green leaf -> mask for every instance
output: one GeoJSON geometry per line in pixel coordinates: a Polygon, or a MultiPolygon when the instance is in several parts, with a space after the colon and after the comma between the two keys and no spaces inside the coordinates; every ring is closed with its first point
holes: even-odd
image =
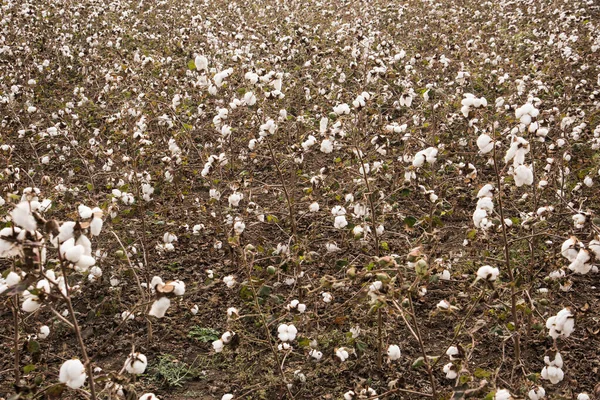
{"type": "Polygon", "coordinates": [[[24,366],[23,369],[24,374],[28,374],[36,369],[36,366],[32,364],[31,364],[24,366]]]}
{"type": "Polygon", "coordinates": [[[476,378],[483,379],[488,378],[492,375],[491,372],[488,371],[481,368],[476,368],[473,374],[476,378]]]}
{"type": "Polygon", "coordinates": [[[265,297],[269,296],[272,290],[272,289],[270,286],[264,285],[259,289],[258,294],[258,296],[261,297],[265,297]]]}
{"type": "Polygon", "coordinates": [[[27,351],[32,354],[38,353],[40,350],[40,346],[38,342],[34,340],[32,340],[28,342],[27,347],[27,351]]]}
{"type": "Polygon", "coordinates": [[[416,218],[412,216],[409,216],[404,219],[404,223],[409,227],[411,228],[416,224],[417,220],[416,218]]]}
{"type": "Polygon", "coordinates": [[[412,369],[417,369],[425,365],[425,362],[423,357],[421,356],[414,361],[411,366],[412,369]]]}
{"type": "Polygon", "coordinates": [[[193,326],[189,332],[188,335],[189,338],[192,338],[205,343],[214,341],[220,338],[219,332],[212,328],[206,328],[198,326],[193,326]]]}
{"type": "Polygon", "coordinates": [[[189,62],[188,60],[187,66],[189,70],[193,70],[197,68],[196,67],[194,60],[190,60],[189,62]]]}

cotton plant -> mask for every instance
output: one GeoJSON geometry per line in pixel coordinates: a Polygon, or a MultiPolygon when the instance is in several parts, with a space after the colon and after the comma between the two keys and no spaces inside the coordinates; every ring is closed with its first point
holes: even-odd
{"type": "Polygon", "coordinates": [[[475,227],[483,230],[487,230],[493,226],[493,222],[491,221],[491,217],[494,209],[493,196],[495,188],[490,184],[486,184],[478,191],[477,196],[478,199],[476,209],[472,217],[475,227]]]}

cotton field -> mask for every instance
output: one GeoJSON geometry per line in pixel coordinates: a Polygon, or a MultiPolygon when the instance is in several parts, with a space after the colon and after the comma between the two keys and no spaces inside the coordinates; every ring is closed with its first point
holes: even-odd
{"type": "Polygon", "coordinates": [[[0,344],[4,350],[0,365],[0,398],[13,399],[372,399],[600,399],[600,272],[600,5],[596,0],[540,1],[377,0],[137,1],[3,0],[0,6],[0,344]]]}

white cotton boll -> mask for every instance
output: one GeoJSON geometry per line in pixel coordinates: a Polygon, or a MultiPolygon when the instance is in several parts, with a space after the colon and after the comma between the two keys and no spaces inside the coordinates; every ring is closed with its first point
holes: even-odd
{"type": "Polygon", "coordinates": [[[487,217],[487,211],[483,209],[476,209],[473,215],[473,221],[476,228],[484,228],[486,227],[488,222],[487,217]]]}
{"type": "Polygon", "coordinates": [[[479,136],[477,140],[477,145],[479,149],[482,154],[486,154],[492,151],[494,146],[494,142],[490,136],[484,133],[479,136]]]}
{"type": "Polygon", "coordinates": [[[169,298],[165,297],[161,297],[161,298],[154,301],[149,312],[149,316],[154,316],[158,318],[163,318],[167,310],[170,306],[171,302],[169,298]]]}
{"type": "Polygon", "coordinates": [[[223,341],[220,339],[217,340],[212,342],[213,349],[214,349],[216,353],[219,353],[223,351],[224,345],[223,341]]]}
{"type": "Polygon", "coordinates": [[[21,276],[15,272],[13,271],[12,271],[6,276],[5,281],[6,285],[9,287],[11,287],[17,285],[21,280],[21,276]]]}
{"type": "Polygon", "coordinates": [[[449,270],[445,269],[439,276],[440,280],[447,281],[451,279],[451,275],[449,270]]]}
{"type": "Polygon", "coordinates": [[[593,180],[590,176],[586,176],[584,179],[584,184],[588,187],[592,187],[593,185],[593,180]]]}
{"type": "Polygon", "coordinates": [[[283,342],[292,341],[296,338],[297,331],[296,327],[292,324],[289,325],[285,324],[281,324],[278,328],[278,335],[279,339],[283,342]]]}
{"type": "Polygon", "coordinates": [[[493,195],[494,187],[490,184],[486,184],[478,191],[477,198],[488,197],[493,197],[493,195]]]}
{"type": "Polygon", "coordinates": [[[447,349],[446,354],[452,362],[461,358],[460,354],[460,350],[455,346],[451,346],[447,349]]]}
{"type": "Polygon", "coordinates": [[[102,273],[102,269],[96,266],[94,266],[89,270],[89,274],[95,278],[97,278],[96,279],[101,277],[103,272],[102,273]]]}
{"type": "Polygon", "coordinates": [[[39,328],[38,333],[37,335],[39,339],[45,339],[49,336],[50,332],[50,330],[48,326],[44,325],[39,328]]]}
{"type": "Polygon", "coordinates": [[[509,391],[505,389],[497,390],[493,400],[512,400],[513,398],[509,391]]]}
{"type": "Polygon", "coordinates": [[[242,199],[243,199],[243,195],[242,193],[234,192],[228,198],[229,205],[232,207],[237,207],[242,199]]]}
{"type": "Polygon", "coordinates": [[[169,283],[172,285],[173,285],[173,294],[177,296],[183,296],[185,293],[185,284],[184,282],[179,280],[176,280],[169,283]]]}
{"type": "Polygon", "coordinates": [[[229,343],[232,339],[234,337],[235,333],[228,331],[227,331],[223,333],[221,337],[221,341],[225,344],[229,343]]]}
{"type": "Polygon", "coordinates": [[[337,229],[341,229],[345,228],[348,224],[345,215],[339,215],[335,217],[334,222],[334,227],[337,229]]]}
{"type": "Polygon", "coordinates": [[[147,365],[147,358],[145,355],[138,352],[130,354],[126,361],[124,366],[127,372],[131,374],[139,375],[144,373],[146,369],[147,365]]]}
{"type": "Polygon", "coordinates": [[[390,360],[393,361],[400,359],[401,355],[401,351],[398,345],[389,345],[389,346],[387,350],[387,355],[390,360]]]}
{"type": "MultiPolygon", "coordinates": [[[[78,269],[83,272],[87,271],[89,267],[95,265],[96,261],[94,257],[86,255],[82,255],[79,259],[75,264],[78,269]]],[[[77,247],[79,246],[74,246],[77,247]]]]}
{"type": "Polygon", "coordinates": [[[41,307],[41,303],[38,297],[30,294],[26,291],[22,296],[26,297],[22,305],[22,310],[26,312],[31,313],[36,311],[41,307]]]}
{"type": "Polygon", "coordinates": [[[141,396],[140,396],[138,400],[159,400],[159,399],[155,394],[151,393],[146,393],[141,396]]]}
{"type": "Polygon", "coordinates": [[[221,399],[222,400],[232,400],[234,398],[233,394],[224,394],[221,399]]]}
{"type": "Polygon", "coordinates": [[[561,255],[566,258],[571,262],[575,261],[579,253],[579,249],[578,248],[580,243],[576,238],[572,236],[564,242],[562,243],[561,248],[561,255]]]}
{"type": "Polygon", "coordinates": [[[586,393],[580,393],[577,398],[577,400],[590,400],[590,396],[586,393]]]}
{"type": "Polygon", "coordinates": [[[82,204],[81,203],[78,207],[78,212],[81,218],[83,219],[87,219],[92,217],[93,213],[91,208],[86,206],[82,204]]]}
{"type": "Polygon", "coordinates": [[[123,321],[128,320],[132,320],[135,318],[135,314],[133,312],[126,310],[121,313],[121,318],[123,321]]]}
{"type": "Polygon", "coordinates": [[[29,202],[23,201],[16,206],[11,213],[11,216],[14,223],[24,229],[31,232],[36,231],[37,225],[35,218],[31,215],[29,202]]]}
{"type": "Polygon", "coordinates": [[[61,366],[59,374],[59,381],[65,384],[69,387],[73,389],[78,389],[83,386],[87,377],[84,366],[81,361],[76,359],[72,359],[64,362],[61,366]]]}
{"type": "Polygon", "coordinates": [[[528,392],[528,396],[530,400],[540,400],[544,398],[545,398],[545,390],[542,386],[538,386],[538,387],[532,389],[528,392]]]}
{"type": "Polygon", "coordinates": [[[339,104],[333,108],[334,113],[338,115],[349,114],[350,112],[350,108],[348,104],[344,103],[340,104],[339,104]]]}
{"type": "Polygon", "coordinates": [[[330,292],[323,292],[322,295],[323,302],[328,303],[332,301],[333,297],[330,292]]]}
{"type": "Polygon", "coordinates": [[[489,213],[493,212],[494,206],[492,198],[488,197],[480,197],[477,203],[477,207],[475,208],[479,209],[484,210],[489,213]]]}
{"type": "Polygon", "coordinates": [[[59,229],[59,233],[58,238],[60,243],[62,243],[74,237],[74,228],[76,224],[74,221],[67,221],[62,224],[59,229]]]}
{"type": "Polygon", "coordinates": [[[205,56],[199,55],[195,57],[194,63],[197,70],[208,70],[208,60],[205,56]]]}
{"type": "Polygon", "coordinates": [[[499,275],[499,269],[491,266],[490,265],[486,265],[481,267],[480,267],[477,272],[477,278],[483,280],[490,281],[495,281],[499,275]]]}
{"type": "Polygon", "coordinates": [[[581,229],[585,227],[586,217],[585,215],[581,214],[576,214],[572,216],[572,218],[573,222],[576,229],[581,229]]]}
{"type": "Polygon", "coordinates": [[[234,231],[237,235],[241,235],[244,231],[246,226],[244,222],[240,220],[237,220],[234,224],[234,231]]]}
{"type": "Polygon", "coordinates": [[[349,355],[348,351],[344,348],[338,348],[340,349],[335,349],[335,356],[339,358],[341,362],[342,362],[346,361],[349,357],[349,355]]]}
{"type": "Polygon", "coordinates": [[[444,364],[443,371],[446,375],[446,379],[452,380],[457,378],[458,374],[455,367],[453,363],[444,364]]]}
{"type": "Polygon", "coordinates": [[[451,306],[449,302],[445,300],[441,300],[441,301],[437,303],[436,308],[437,308],[441,310],[446,310],[450,309],[451,306]]]}
{"type": "Polygon", "coordinates": [[[325,133],[327,130],[327,128],[329,120],[327,117],[322,117],[320,121],[319,127],[320,133],[325,133]]]}
{"type": "Polygon", "coordinates": [[[549,329],[549,336],[555,339],[561,336],[565,338],[569,337],[574,330],[574,317],[572,313],[568,308],[564,308],[555,316],[548,318],[546,325],[547,329],[549,329]]]}
{"type": "Polygon", "coordinates": [[[322,356],[323,358],[323,353],[315,349],[311,349],[311,350],[309,353],[310,356],[317,361],[321,360],[322,356]]]}
{"type": "Polygon", "coordinates": [[[306,305],[302,303],[301,303],[296,307],[299,313],[304,313],[306,310],[306,305]]]}
{"type": "Polygon", "coordinates": [[[530,167],[524,165],[520,165],[515,169],[514,174],[515,184],[518,188],[524,185],[531,185],[533,182],[533,173],[530,167]]]}
{"type": "Polygon", "coordinates": [[[564,379],[564,373],[560,367],[552,366],[546,366],[542,369],[541,374],[541,378],[547,380],[549,380],[552,384],[556,384],[560,382],[564,379]]]}
{"type": "Polygon", "coordinates": [[[349,392],[344,393],[343,398],[344,396],[344,400],[351,400],[355,399],[355,392],[351,391],[347,391],[349,392]]]}
{"type": "Polygon", "coordinates": [[[235,278],[231,275],[230,275],[223,278],[223,281],[229,289],[236,285],[234,284],[236,283],[235,278]]]}
{"type": "Polygon", "coordinates": [[[319,208],[319,204],[316,202],[312,202],[309,207],[309,211],[313,213],[318,212],[320,207],[319,208]]]}
{"type": "Polygon", "coordinates": [[[102,229],[103,225],[103,221],[101,218],[95,217],[91,219],[90,226],[90,234],[93,236],[98,236],[100,233],[102,229]]]}
{"type": "Polygon", "coordinates": [[[333,143],[331,139],[325,139],[321,142],[320,151],[326,154],[328,154],[332,152],[333,150],[333,143]]]}
{"type": "Polygon", "coordinates": [[[199,306],[195,304],[190,310],[190,311],[193,315],[197,315],[197,314],[199,311],[199,306]]]}
{"type": "Polygon", "coordinates": [[[67,245],[67,243],[71,244],[72,240],[70,239],[61,246],[66,248],[66,250],[63,256],[69,261],[73,263],[77,263],[84,254],[85,250],[85,248],[81,245],[67,245]]]}
{"type": "Polygon", "coordinates": [[[587,250],[585,249],[580,249],[575,260],[574,259],[568,267],[572,271],[579,274],[586,274],[592,269],[592,264],[588,264],[591,258],[587,250]]]}

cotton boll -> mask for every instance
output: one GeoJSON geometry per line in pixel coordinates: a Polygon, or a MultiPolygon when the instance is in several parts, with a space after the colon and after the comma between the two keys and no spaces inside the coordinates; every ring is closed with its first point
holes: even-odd
{"type": "Polygon", "coordinates": [[[453,363],[449,363],[445,365],[444,364],[443,371],[446,375],[446,379],[452,380],[457,378],[458,376],[458,372],[457,374],[456,368],[453,363]]]}
{"type": "Polygon", "coordinates": [[[574,259],[568,267],[572,271],[579,274],[587,274],[590,270],[592,268],[592,264],[588,264],[591,258],[588,250],[584,249],[580,249],[575,260],[574,259]]]}
{"type": "Polygon", "coordinates": [[[314,202],[310,204],[309,209],[310,212],[314,213],[319,211],[319,204],[316,202],[314,202]]]}
{"type": "Polygon", "coordinates": [[[29,293],[28,292],[24,292],[24,295],[25,299],[22,305],[22,310],[26,312],[31,313],[36,311],[41,307],[41,303],[38,297],[33,295],[29,294],[26,296],[25,293],[29,293]]]}
{"type": "Polygon", "coordinates": [[[321,143],[320,151],[326,154],[328,154],[332,152],[333,150],[333,141],[330,139],[324,139],[321,143]]]}
{"type": "Polygon", "coordinates": [[[590,396],[586,393],[580,393],[577,398],[577,400],[590,400],[590,396]]]}
{"type": "Polygon", "coordinates": [[[387,352],[388,358],[392,361],[398,360],[400,358],[401,354],[401,353],[400,349],[398,345],[389,345],[387,352]]]}
{"type": "Polygon", "coordinates": [[[159,400],[159,399],[155,394],[151,393],[147,393],[140,396],[138,400],[159,400]]]}
{"type": "Polygon", "coordinates": [[[198,71],[204,70],[208,70],[208,60],[205,56],[199,55],[197,57],[196,55],[194,62],[195,66],[198,71]]]}
{"type": "Polygon", "coordinates": [[[579,248],[581,245],[579,241],[573,236],[564,242],[561,246],[561,255],[571,262],[575,261],[579,252],[579,248]]]}
{"type": "Polygon", "coordinates": [[[484,228],[486,227],[488,222],[487,217],[487,211],[482,209],[476,209],[473,215],[473,221],[476,228],[484,228]]]}
{"type": "Polygon", "coordinates": [[[513,398],[509,391],[505,389],[497,390],[493,400],[512,400],[513,398]]]}
{"type": "Polygon", "coordinates": [[[581,229],[585,227],[585,223],[587,219],[585,215],[579,213],[572,216],[573,224],[574,222],[574,227],[577,229],[581,229]]]}
{"type": "Polygon", "coordinates": [[[533,182],[533,174],[532,170],[528,167],[524,165],[519,165],[514,172],[514,176],[515,184],[518,188],[524,185],[531,185],[533,182]]]}
{"type": "Polygon", "coordinates": [[[214,349],[216,353],[219,353],[223,351],[224,345],[223,341],[220,339],[217,340],[212,342],[213,349],[214,349]]]}
{"type": "Polygon", "coordinates": [[[228,288],[231,288],[236,285],[235,284],[236,282],[234,277],[230,275],[223,278],[223,282],[225,283],[228,288]]]}
{"type": "Polygon", "coordinates": [[[59,374],[59,381],[65,384],[69,387],[73,389],[78,389],[83,386],[87,377],[84,366],[81,361],[76,359],[72,359],[64,362],[61,366],[59,374]]]}
{"type": "Polygon", "coordinates": [[[17,273],[13,271],[12,271],[10,272],[9,272],[5,279],[5,283],[7,287],[11,287],[17,285],[21,280],[21,276],[17,273]]]}
{"type": "Polygon", "coordinates": [[[335,356],[338,357],[341,362],[342,362],[346,361],[349,357],[349,355],[348,351],[344,348],[338,348],[340,349],[335,349],[335,356]]]}
{"type": "Polygon", "coordinates": [[[455,346],[451,346],[447,349],[446,354],[452,362],[453,361],[458,360],[462,358],[462,356],[461,352],[459,348],[455,346]]]}
{"type": "Polygon", "coordinates": [[[315,349],[311,349],[309,353],[309,354],[313,359],[317,361],[321,360],[323,353],[315,349]]]}
{"type": "Polygon", "coordinates": [[[546,328],[549,329],[549,334],[554,340],[560,336],[567,338],[574,330],[574,316],[568,308],[564,308],[555,316],[549,317],[546,323],[546,328]]]}
{"type": "Polygon", "coordinates": [[[229,205],[232,207],[237,207],[242,199],[243,199],[243,194],[236,192],[234,193],[232,193],[228,198],[229,205]]]}
{"type": "Polygon", "coordinates": [[[477,145],[479,149],[482,154],[486,154],[492,151],[494,146],[494,142],[490,136],[484,133],[479,136],[477,140],[477,145]]]}
{"type": "Polygon", "coordinates": [[[145,355],[138,352],[130,354],[126,361],[124,366],[127,372],[132,374],[139,375],[144,373],[146,369],[147,365],[147,358],[145,355]]]}
{"type": "Polygon", "coordinates": [[[337,229],[341,229],[345,228],[348,224],[345,215],[339,215],[335,217],[334,222],[334,227],[337,229]]]}
{"type": "Polygon", "coordinates": [[[59,229],[59,233],[58,238],[59,242],[62,243],[74,237],[74,228],[76,224],[74,221],[67,221],[62,224],[59,229]]]}
{"type": "Polygon", "coordinates": [[[185,293],[185,284],[184,282],[179,280],[174,280],[176,281],[169,282],[173,287],[173,291],[172,293],[177,296],[183,296],[185,293]]]}
{"type": "Polygon", "coordinates": [[[235,397],[231,394],[224,394],[221,399],[222,400],[231,400],[235,397]]]}
{"type": "Polygon", "coordinates": [[[497,268],[492,267],[488,265],[487,265],[480,267],[477,272],[477,278],[483,280],[490,281],[495,281],[499,275],[499,269],[497,268]]]}
{"type": "Polygon", "coordinates": [[[278,328],[278,335],[279,339],[283,342],[292,341],[296,338],[297,331],[296,327],[292,324],[289,325],[285,324],[281,324],[278,328]]]}
{"type": "Polygon", "coordinates": [[[99,235],[101,231],[103,226],[103,222],[102,218],[95,217],[91,219],[90,226],[90,234],[93,236],[97,236],[99,235]]]}
{"type": "Polygon", "coordinates": [[[528,392],[528,396],[530,400],[540,400],[544,398],[545,398],[545,390],[542,386],[538,386],[538,387],[532,389],[528,392]]]}
{"type": "Polygon", "coordinates": [[[169,298],[165,297],[161,297],[160,299],[154,301],[154,302],[151,307],[149,314],[150,316],[154,316],[158,318],[163,318],[167,310],[170,306],[171,302],[169,298]]]}
{"type": "Polygon", "coordinates": [[[494,207],[493,200],[489,197],[482,197],[478,200],[477,205],[477,207],[475,208],[479,209],[484,210],[489,213],[493,212],[494,207]]]}
{"type": "Polygon", "coordinates": [[[24,229],[31,232],[35,231],[37,227],[36,219],[32,215],[30,209],[30,205],[28,201],[23,201],[16,206],[11,213],[11,216],[14,223],[24,229]]]}
{"type": "Polygon", "coordinates": [[[49,336],[50,332],[50,330],[48,326],[44,325],[39,328],[38,333],[37,335],[39,339],[45,339],[49,336]]]}
{"type": "Polygon", "coordinates": [[[221,337],[221,341],[225,344],[229,343],[231,341],[235,334],[234,332],[227,331],[223,333],[221,337]]]}
{"type": "Polygon", "coordinates": [[[82,219],[86,219],[91,218],[93,214],[91,208],[86,206],[82,204],[81,203],[78,207],[78,212],[80,216],[82,219]]]}

